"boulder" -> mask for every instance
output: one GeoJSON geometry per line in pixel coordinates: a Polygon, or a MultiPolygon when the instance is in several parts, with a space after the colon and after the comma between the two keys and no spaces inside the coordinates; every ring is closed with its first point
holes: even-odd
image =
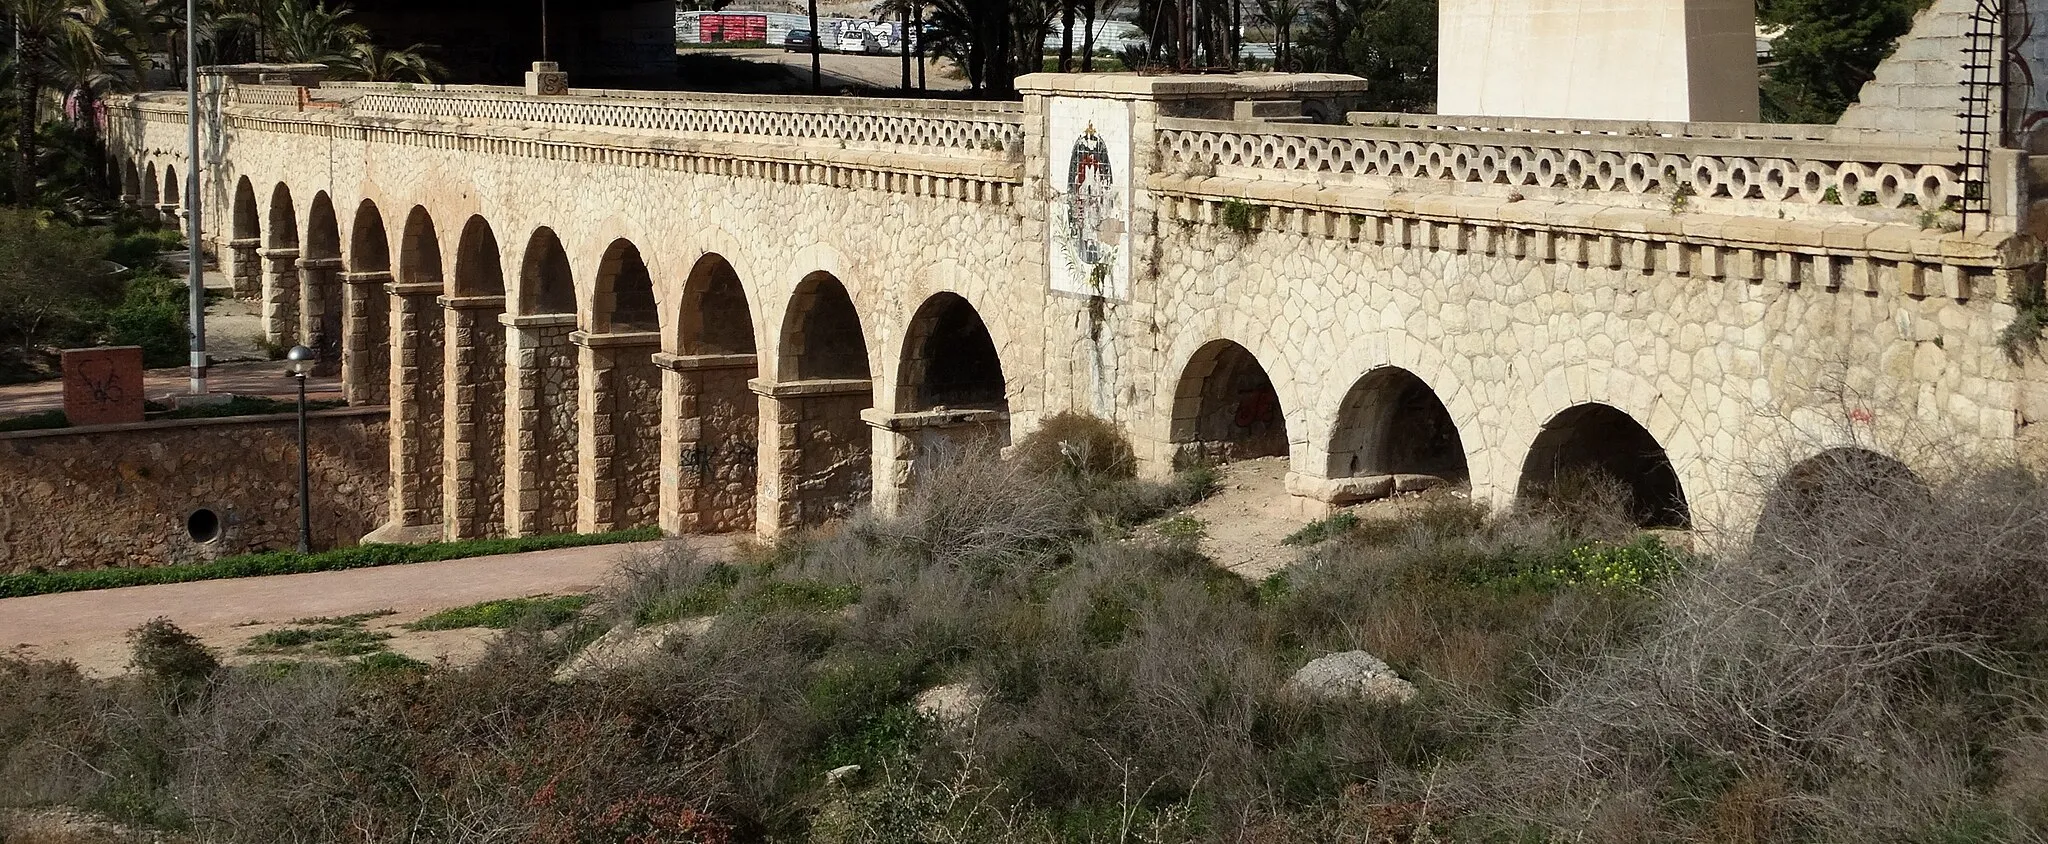
{"type": "Polygon", "coordinates": [[[827,772],[825,776],[827,785],[843,785],[861,772],[862,766],[855,764],[850,764],[835,768],[827,772]]]}
{"type": "Polygon", "coordinates": [[[931,719],[945,729],[956,729],[972,724],[987,701],[987,696],[967,683],[956,683],[931,688],[919,694],[914,700],[914,711],[931,719]]]}
{"type": "Polygon", "coordinates": [[[1397,481],[1396,476],[1381,475],[1377,476],[1331,479],[1325,494],[1327,502],[1337,506],[1345,506],[1387,498],[1396,491],[1397,481]]]}
{"type": "Polygon", "coordinates": [[[568,682],[601,675],[628,667],[675,644],[700,635],[709,630],[715,618],[706,616],[639,628],[620,626],[609,631],[573,656],[553,676],[554,682],[568,682]]]}
{"type": "Polygon", "coordinates": [[[1351,651],[1327,655],[1313,660],[1294,673],[1283,687],[1283,693],[1305,700],[1363,700],[1391,704],[1405,704],[1416,695],[1416,687],[1401,678],[1382,660],[1364,651],[1351,651]]]}

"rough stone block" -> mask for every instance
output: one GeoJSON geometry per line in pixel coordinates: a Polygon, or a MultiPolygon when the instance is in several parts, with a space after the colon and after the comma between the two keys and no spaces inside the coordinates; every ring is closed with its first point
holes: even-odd
{"type": "Polygon", "coordinates": [[[61,354],[65,416],[75,426],[144,422],[143,368],[142,349],[138,345],[87,349],[64,350],[61,354]]]}

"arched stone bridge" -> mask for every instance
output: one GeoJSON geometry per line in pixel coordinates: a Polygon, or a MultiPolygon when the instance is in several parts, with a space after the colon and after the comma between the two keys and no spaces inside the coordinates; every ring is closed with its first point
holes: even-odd
{"type": "MultiPolygon", "coordinates": [[[[1187,459],[1287,455],[1289,491],[1312,508],[1442,477],[1497,505],[1544,492],[1566,471],[1597,467],[1632,483],[1646,522],[1734,526],[1752,517],[1783,470],[1844,446],[1886,453],[1924,472],[1964,458],[2013,459],[2029,444],[2030,372],[1999,345],[2036,258],[2022,226],[2024,155],[1993,150],[1987,211],[1956,230],[1968,180],[1953,136],[1849,127],[1565,122],[1350,113],[1342,125],[1305,125],[1302,115],[1337,116],[1358,80],[1315,76],[1163,77],[1027,76],[1022,104],[601,92],[538,99],[510,89],[216,84],[203,180],[205,230],[239,290],[262,298],[271,339],[308,342],[340,365],[351,401],[392,406],[392,526],[450,538],[658,525],[670,531],[777,530],[897,501],[931,450],[972,436],[1019,437],[1059,410],[1092,411],[1126,427],[1150,471],[1187,459]]],[[[131,199],[176,215],[184,146],[182,94],[116,100],[109,141],[131,199]]]]}

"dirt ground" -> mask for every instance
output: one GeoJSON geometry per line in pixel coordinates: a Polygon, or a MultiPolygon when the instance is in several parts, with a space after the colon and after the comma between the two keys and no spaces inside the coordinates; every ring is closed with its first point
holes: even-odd
{"type": "MultiPolygon", "coordinates": [[[[566,549],[346,571],[161,585],[5,599],[0,599],[0,649],[37,658],[72,660],[93,676],[112,676],[126,671],[130,655],[126,632],[151,619],[165,616],[234,662],[260,658],[236,653],[254,636],[306,618],[330,618],[389,610],[394,613],[364,623],[366,629],[393,634],[391,650],[423,661],[461,663],[479,655],[495,631],[473,629],[431,632],[406,631],[402,625],[438,611],[496,599],[585,593],[606,582],[622,559],[659,546],[659,542],[566,549]]],[[[675,540],[712,555],[730,550],[731,537],[709,536],[675,540]]]]}
{"type": "MultiPolygon", "coordinates": [[[[1322,516],[1308,512],[1285,491],[1288,457],[1270,457],[1236,462],[1218,467],[1219,478],[1217,494],[1182,512],[1200,521],[1203,532],[1198,548],[1219,566],[1255,582],[1281,570],[1296,561],[1304,549],[1282,544],[1285,538],[1322,516]]],[[[1427,501],[1426,496],[1409,494],[1340,509],[1359,517],[1402,518],[1427,501]]],[[[1426,495],[1463,495],[1446,488],[1426,495]]]]}

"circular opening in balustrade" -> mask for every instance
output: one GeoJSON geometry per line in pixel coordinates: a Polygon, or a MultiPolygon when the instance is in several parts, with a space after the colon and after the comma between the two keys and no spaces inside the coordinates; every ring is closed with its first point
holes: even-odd
{"type": "Polygon", "coordinates": [[[211,509],[201,508],[193,512],[188,516],[186,524],[188,535],[195,543],[206,544],[218,540],[221,535],[221,521],[217,513],[211,509]]]}

